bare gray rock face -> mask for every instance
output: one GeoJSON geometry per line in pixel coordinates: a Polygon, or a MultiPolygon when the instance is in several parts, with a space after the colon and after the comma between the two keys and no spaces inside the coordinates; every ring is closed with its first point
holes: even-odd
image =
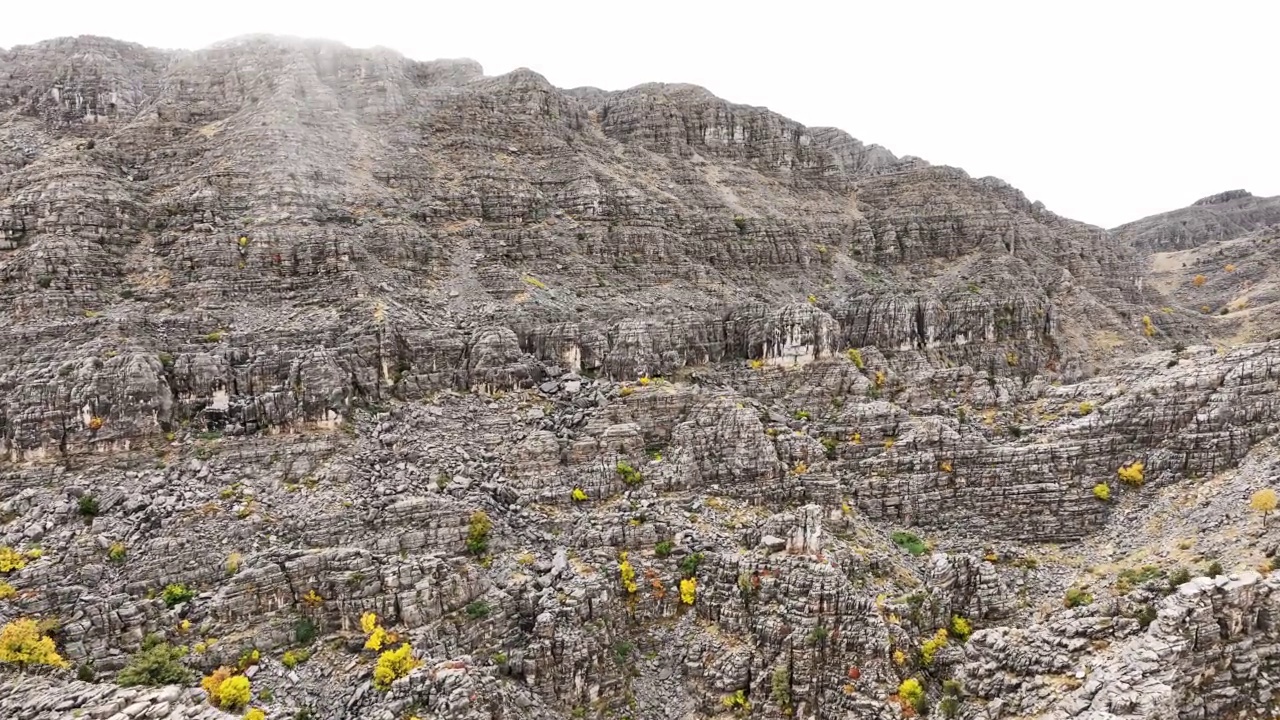
{"type": "Polygon", "coordinates": [[[1247,510],[1247,497],[1275,480],[1274,439],[1280,424],[1280,350],[1274,314],[1233,310],[1219,328],[1171,278],[1220,259],[1204,250],[1228,235],[1245,260],[1198,285],[1224,302],[1271,303],[1268,201],[1233,192],[1110,232],[1059,217],[997,178],[977,178],[684,85],[562,90],[528,69],[488,78],[472,60],[421,61],[332,43],[252,36],[193,52],[160,51],[89,36],[0,51],[0,625],[34,618],[67,667],[0,662],[0,716],[22,720],[238,717],[255,707],[271,719],[694,718],[709,717],[1216,718],[1275,712],[1275,523],[1247,510]],[[243,703],[198,686],[222,667],[249,684],[243,703]],[[1200,252],[1186,269],[1160,260],[1169,252],[1200,252]],[[160,663],[156,643],[179,649],[160,663]]]}
{"type": "Polygon", "coordinates": [[[1229,240],[1266,228],[1280,225],[1280,197],[1259,198],[1244,190],[1232,190],[1203,198],[1185,208],[1144,218],[1115,228],[1113,234],[1144,252],[1164,252],[1196,248],[1207,242],[1229,240]]]}

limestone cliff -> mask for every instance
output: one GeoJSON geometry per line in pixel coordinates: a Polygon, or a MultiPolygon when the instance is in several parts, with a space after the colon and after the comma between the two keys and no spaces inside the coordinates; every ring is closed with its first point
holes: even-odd
{"type": "Polygon", "coordinates": [[[40,617],[67,669],[0,668],[0,715],[18,718],[232,718],[255,706],[274,719],[802,717],[806,718],[1220,718],[1274,711],[1276,579],[1251,572],[1276,553],[1275,525],[1247,512],[1245,498],[1275,480],[1274,437],[1280,425],[1280,341],[1274,315],[1258,313],[1248,335],[1230,336],[1176,283],[1161,256],[1246,237],[1258,259],[1194,287],[1268,298],[1269,202],[1230,192],[1177,214],[1108,231],[1059,217],[997,178],[978,178],[685,85],[560,89],[528,69],[490,78],[471,60],[420,61],[317,41],[248,36],[195,52],[161,51],[92,36],[0,51],[0,622],[40,617]],[[210,697],[198,681],[224,665],[250,682],[245,703],[210,697]],[[412,652],[389,682],[374,665],[405,641],[412,652]]]}

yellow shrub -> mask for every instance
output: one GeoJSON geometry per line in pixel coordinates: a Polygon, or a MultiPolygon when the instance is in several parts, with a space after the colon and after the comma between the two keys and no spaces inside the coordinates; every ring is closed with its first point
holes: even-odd
{"type": "Polygon", "coordinates": [[[697,585],[696,580],[692,578],[685,578],[680,581],[680,593],[681,601],[687,605],[691,605],[695,603],[697,585]]]}
{"type": "Polygon", "coordinates": [[[1093,489],[1093,493],[1097,499],[1104,501],[1108,501],[1111,496],[1109,485],[1106,483],[1097,483],[1093,489]]]}
{"type": "Polygon", "coordinates": [[[900,667],[905,666],[907,659],[903,650],[899,649],[895,649],[893,652],[892,657],[895,664],[900,667]]]}
{"type": "Polygon", "coordinates": [[[12,548],[7,547],[0,547],[0,573],[8,573],[25,568],[27,561],[26,557],[12,548]]]}
{"type": "Polygon", "coordinates": [[[958,615],[953,615],[951,623],[951,632],[962,642],[966,642],[972,633],[972,627],[968,620],[962,616],[958,615]]]}
{"type": "Polygon", "coordinates": [[[236,668],[223,665],[200,681],[200,687],[205,689],[205,693],[209,698],[209,705],[227,710],[236,710],[247,705],[250,692],[246,676],[236,674],[236,668]]]}
{"type": "Polygon", "coordinates": [[[571,499],[575,502],[583,502],[588,500],[589,496],[580,488],[575,487],[571,493],[571,499]]]}
{"type": "Polygon", "coordinates": [[[235,710],[247,705],[251,697],[250,680],[243,675],[235,675],[225,680],[218,686],[216,694],[218,707],[227,710],[235,710]]]}
{"type": "Polygon", "coordinates": [[[1086,416],[1092,413],[1094,409],[1093,403],[1086,401],[1079,403],[1078,411],[1080,416],[1086,416]]]}
{"type": "Polygon", "coordinates": [[[751,709],[751,702],[746,698],[743,690],[738,690],[722,698],[722,705],[727,709],[738,714],[745,715],[749,714],[751,709]]]}
{"type": "Polygon", "coordinates": [[[1207,278],[1202,274],[1198,274],[1193,278],[1192,283],[1195,287],[1199,287],[1203,286],[1206,282],[1207,278]]]}
{"type": "Polygon", "coordinates": [[[636,582],[636,574],[634,569],[627,558],[627,552],[620,552],[619,557],[620,562],[618,566],[620,574],[621,583],[628,593],[633,593],[637,592],[638,586],[636,582]]]}
{"type": "Polygon", "coordinates": [[[292,669],[298,665],[304,663],[310,656],[310,652],[304,648],[294,650],[289,650],[284,653],[282,659],[282,663],[287,669],[292,669]]]}
{"type": "Polygon", "coordinates": [[[853,362],[858,369],[863,369],[865,365],[861,353],[859,349],[848,349],[846,352],[848,359],[853,362]]]}
{"type": "Polygon", "coordinates": [[[250,709],[244,716],[242,720],[266,720],[266,715],[264,711],[257,708],[250,709]]]}
{"type": "Polygon", "coordinates": [[[948,633],[946,629],[938,629],[934,636],[924,642],[922,646],[921,655],[922,662],[926,667],[931,666],[937,651],[946,646],[948,642],[948,633]]]}
{"type": "Polygon", "coordinates": [[[380,626],[376,626],[370,633],[363,648],[374,651],[380,651],[387,638],[387,632],[380,626]]]}
{"type": "Polygon", "coordinates": [[[70,666],[57,652],[54,641],[42,632],[36,620],[28,618],[22,618],[9,623],[0,631],[0,664],[13,664],[22,669],[32,666],[49,666],[59,668],[65,668],[70,666]]]}
{"type": "Polygon", "coordinates": [[[918,712],[921,710],[924,703],[924,691],[919,681],[914,678],[909,678],[901,682],[898,691],[899,697],[918,712]]]}
{"type": "Polygon", "coordinates": [[[372,633],[378,625],[376,613],[367,612],[361,615],[360,622],[362,631],[367,634],[372,633]]]}
{"type": "Polygon", "coordinates": [[[1131,485],[1142,485],[1145,479],[1144,474],[1145,466],[1142,461],[1137,461],[1123,466],[1119,469],[1117,474],[1122,481],[1131,485]]]}
{"type": "Polygon", "coordinates": [[[952,461],[948,460],[943,460],[939,465],[940,471],[946,473],[953,473],[953,465],[952,461]]]}
{"type": "Polygon", "coordinates": [[[1149,315],[1144,315],[1142,318],[1144,336],[1151,337],[1156,336],[1156,328],[1149,315]]]}
{"type": "Polygon", "coordinates": [[[802,475],[807,473],[808,468],[806,463],[802,461],[798,461],[794,467],[792,472],[797,475],[802,475]]]}
{"type": "Polygon", "coordinates": [[[388,690],[394,681],[404,677],[421,664],[413,657],[411,645],[405,643],[395,650],[389,650],[380,654],[373,676],[373,683],[375,688],[382,691],[388,690]]]}
{"type": "Polygon", "coordinates": [[[10,599],[16,596],[16,589],[10,584],[6,582],[0,582],[0,600],[5,600],[10,599]]]}

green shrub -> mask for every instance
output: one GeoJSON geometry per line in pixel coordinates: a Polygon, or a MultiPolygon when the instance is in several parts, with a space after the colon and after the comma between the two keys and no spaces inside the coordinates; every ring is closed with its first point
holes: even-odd
{"type": "Polygon", "coordinates": [[[1171,590],[1175,590],[1182,585],[1190,581],[1191,577],[1190,571],[1186,568],[1180,567],[1169,575],[1169,584],[1171,590]]]}
{"type": "Polygon", "coordinates": [[[927,551],[927,546],[919,537],[912,533],[904,531],[896,531],[891,534],[891,538],[894,543],[914,556],[919,556],[927,551]]]}
{"type": "Polygon", "coordinates": [[[703,553],[692,553],[684,558],[680,563],[679,567],[684,578],[691,578],[695,576],[704,557],[703,553]]]}
{"type": "Polygon", "coordinates": [[[1223,566],[1218,561],[1214,561],[1207,567],[1206,574],[1210,577],[1216,577],[1224,574],[1223,566]]]}
{"type": "Polygon", "coordinates": [[[774,671],[771,678],[771,697],[775,704],[786,714],[790,714],[792,700],[790,671],[788,665],[779,665],[774,671]]]}
{"type": "Polygon", "coordinates": [[[674,547],[672,541],[668,540],[658,541],[655,547],[655,554],[660,558],[667,558],[672,552],[674,547]]]}
{"type": "Polygon", "coordinates": [[[491,612],[491,606],[485,601],[479,599],[468,604],[465,608],[465,613],[470,617],[474,619],[482,618],[488,616],[491,612]]]}
{"type": "Polygon", "coordinates": [[[120,563],[125,561],[127,558],[127,549],[123,542],[112,542],[108,550],[108,559],[112,562],[120,563]]]}
{"type": "Polygon", "coordinates": [[[141,685],[151,686],[178,685],[187,685],[194,681],[194,674],[182,664],[182,660],[187,654],[186,648],[172,646],[164,641],[153,644],[144,643],[144,649],[130,658],[129,662],[117,675],[116,682],[125,687],[141,685]]]}
{"type": "Polygon", "coordinates": [[[314,640],[317,633],[317,627],[314,621],[309,618],[301,618],[294,624],[294,633],[295,641],[302,645],[310,645],[314,640]]]}
{"type": "Polygon", "coordinates": [[[40,287],[45,289],[49,288],[52,282],[52,277],[47,275],[42,275],[37,278],[37,283],[40,287]]]}
{"type": "Polygon", "coordinates": [[[1155,608],[1148,604],[1143,604],[1136,614],[1136,618],[1143,629],[1147,628],[1157,617],[1157,612],[1155,608]]]}
{"type": "Polygon", "coordinates": [[[1128,593],[1135,587],[1140,586],[1165,574],[1160,568],[1154,565],[1145,565],[1136,569],[1132,568],[1124,570],[1119,573],[1115,587],[1118,592],[1128,593]]]}
{"type": "Polygon", "coordinates": [[[623,461],[619,461],[616,466],[616,471],[626,485],[631,486],[640,484],[643,480],[642,474],[627,462],[623,461]]]}
{"type": "Polygon", "coordinates": [[[78,503],[78,510],[79,514],[85,517],[95,517],[99,512],[99,502],[93,495],[87,494],[80,497],[78,503]]]}
{"type": "Polygon", "coordinates": [[[1094,599],[1092,595],[1079,588],[1073,587],[1068,589],[1064,597],[1064,606],[1070,608],[1091,605],[1094,599]]]}
{"type": "Polygon", "coordinates": [[[177,605],[190,601],[195,595],[194,591],[179,583],[166,585],[162,593],[162,598],[167,607],[171,608],[177,605]]]}
{"type": "Polygon", "coordinates": [[[807,639],[810,645],[817,645],[826,641],[830,635],[829,629],[821,625],[817,625],[809,634],[807,639]]]}
{"type": "Polygon", "coordinates": [[[625,666],[631,654],[635,648],[634,643],[624,640],[618,640],[612,647],[615,663],[621,666],[625,666]]]}

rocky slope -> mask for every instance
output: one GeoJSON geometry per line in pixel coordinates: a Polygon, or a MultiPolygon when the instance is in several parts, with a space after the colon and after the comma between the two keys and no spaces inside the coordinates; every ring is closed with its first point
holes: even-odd
{"type": "Polygon", "coordinates": [[[1150,268],[1150,281],[1157,291],[1177,301],[1178,306],[1198,311],[1203,317],[1197,322],[1185,321],[1184,332],[1225,344],[1280,338],[1280,197],[1258,198],[1241,189],[1203,198],[1187,208],[1150,217],[1114,229],[1112,234],[1144,255],[1150,268]]]}
{"type": "MultiPolygon", "coordinates": [[[[470,60],[424,62],[321,42],[248,37],[196,52],[165,52],[84,36],[0,52],[0,546],[11,550],[0,590],[0,621],[40,618],[69,668],[0,670],[0,709],[15,719],[232,717],[199,690],[198,677],[231,665],[252,683],[249,703],[271,718],[867,717],[1233,718],[1276,709],[1278,581],[1252,570],[1275,554],[1276,532],[1245,508],[1250,493],[1275,480],[1274,439],[1280,421],[1280,342],[1264,342],[1271,315],[1238,342],[1203,345],[1207,319],[1146,255],[1183,251],[1159,218],[1110,232],[1058,217],[996,178],[979,179],[680,84],[562,91],[527,69],[489,78],[470,60]],[[410,645],[418,666],[379,682],[365,614],[410,645]],[[188,677],[122,688],[157,641],[183,647],[188,677]]],[[[1231,233],[1266,214],[1252,205],[1231,216],[1231,233]]]]}

